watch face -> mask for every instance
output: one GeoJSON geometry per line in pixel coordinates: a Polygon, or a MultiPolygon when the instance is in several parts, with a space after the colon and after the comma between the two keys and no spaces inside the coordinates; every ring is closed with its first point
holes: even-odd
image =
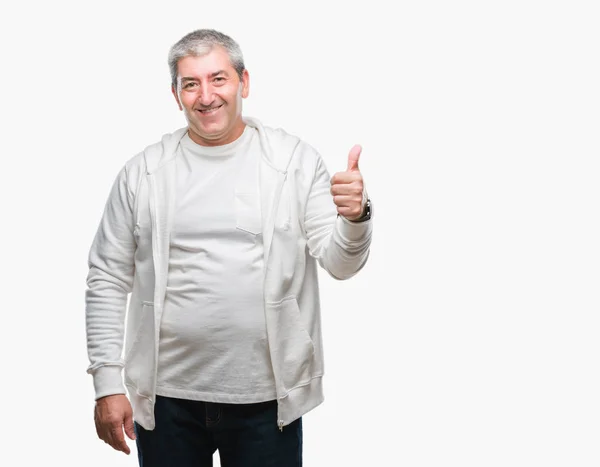
{"type": "Polygon", "coordinates": [[[367,199],[365,207],[365,214],[363,218],[363,220],[369,220],[371,217],[371,212],[372,214],[371,208],[371,204],[370,199],[367,199]]]}

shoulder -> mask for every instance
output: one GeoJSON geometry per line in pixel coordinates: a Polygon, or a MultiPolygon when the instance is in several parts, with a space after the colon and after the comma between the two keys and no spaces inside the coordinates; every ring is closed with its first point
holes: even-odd
{"type": "Polygon", "coordinates": [[[272,157],[279,160],[279,166],[283,165],[289,168],[301,168],[308,170],[314,169],[319,162],[321,157],[317,149],[297,135],[286,130],[280,127],[274,127],[262,124],[256,119],[252,118],[248,118],[248,123],[256,128],[272,151],[272,157]]]}
{"type": "Polygon", "coordinates": [[[131,175],[136,176],[151,171],[167,159],[174,156],[178,143],[187,130],[187,127],[184,128],[180,128],[170,133],[163,134],[161,138],[148,145],[142,150],[127,160],[124,165],[124,170],[131,175]]]}
{"type": "Polygon", "coordinates": [[[125,183],[131,196],[135,193],[144,174],[148,173],[150,169],[157,166],[165,156],[173,152],[176,145],[181,136],[183,129],[179,129],[171,133],[166,133],[158,140],[146,146],[140,151],[127,159],[122,166],[118,176],[121,183],[125,183]]]}
{"type": "Polygon", "coordinates": [[[259,120],[255,118],[247,117],[245,122],[254,127],[264,141],[268,144],[270,148],[280,153],[292,153],[302,141],[297,135],[291,133],[280,127],[275,127],[267,125],[263,125],[259,120]]]}

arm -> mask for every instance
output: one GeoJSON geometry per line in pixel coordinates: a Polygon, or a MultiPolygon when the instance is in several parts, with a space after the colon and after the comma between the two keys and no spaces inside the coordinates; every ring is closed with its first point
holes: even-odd
{"type": "Polygon", "coordinates": [[[89,271],[87,278],[87,289],[85,294],[87,347],[90,363],[87,372],[93,375],[96,400],[108,395],[119,394],[126,394],[121,374],[124,363],[121,356],[123,346],[124,326],[128,293],[132,290],[134,270],[135,237],[134,239],[133,195],[129,189],[127,167],[123,167],[116,178],[105,206],[104,212],[90,250],[88,259],[89,271]]]}
{"type": "MultiPolygon", "coordinates": [[[[304,222],[309,252],[332,277],[342,280],[352,277],[365,265],[369,254],[372,232],[372,220],[357,222],[350,220],[339,212],[343,212],[353,219],[359,218],[355,211],[360,212],[360,207],[351,207],[355,202],[346,202],[350,198],[344,198],[340,201],[334,202],[332,182],[335,184],[335,178],[341,175],[337,174],[331,179],[321,157],[317,154],[316,165],[310,190],[307,201],[304,222]]],[[[360,206],[363,198],[364,189],[361,178],[361,193],[354,193],[360,206]]]]}

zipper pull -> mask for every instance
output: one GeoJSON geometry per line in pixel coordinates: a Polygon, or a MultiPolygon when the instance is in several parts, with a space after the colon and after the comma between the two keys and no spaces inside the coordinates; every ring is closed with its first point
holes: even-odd
{"type": "Polygon", "coordinates": [[[283,432],[283,422],[284,424],[283,420],[279,420],[279,422],[278,423],[280,432],[283,432]]]}

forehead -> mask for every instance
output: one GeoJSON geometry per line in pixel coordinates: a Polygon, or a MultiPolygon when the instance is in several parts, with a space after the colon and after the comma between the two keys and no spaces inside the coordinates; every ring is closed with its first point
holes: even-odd
{"type": "Polygon", "coordinates": [[[208,53],[201,56],[187,56],[180,59],[177,64],[178,74],[179,77],[200,77],[209,75],[219,70],[223,70],[229,73],[235,73],[228,54],[226,50],[219,46],[214,46],[208,53]]]}

